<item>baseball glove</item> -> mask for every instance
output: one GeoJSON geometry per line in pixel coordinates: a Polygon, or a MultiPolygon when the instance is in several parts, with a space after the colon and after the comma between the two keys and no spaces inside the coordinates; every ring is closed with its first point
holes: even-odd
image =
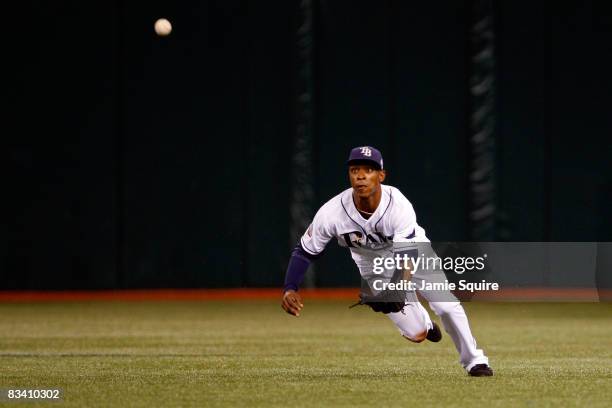
{"type": "MultiPolygon", "coordinates": [[[[360,294],[360,301],[349,307],[351,308],[358,305],[367,305],[375,312],[379,312],[385,314],[398,312],[402,311],[405,305],[406,293],[405,291],[381,291],[374,295],[369,287],[367,283],[362,286],[360,294]]],[[[397,269],[391,279],[391,282],[400,282],[398,281],[404,277],[404,270],[397,269]]]]}
{"type": "Polygon", "coordinates": [[[380,301],[370,300],[361,294],[360,295],[360,301],[354,304],[349,307],[350,308],[360,305],[366,305],[370,307],[374,312],[379,312],[385,314],[398,312],[402,311],[405,305],[405,301],[380,301]]]}

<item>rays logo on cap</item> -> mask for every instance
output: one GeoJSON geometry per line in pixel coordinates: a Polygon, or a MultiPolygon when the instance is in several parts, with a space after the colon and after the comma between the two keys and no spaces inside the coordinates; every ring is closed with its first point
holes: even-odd
{"type": "Polygon", "coordinates": [[[371,162],[378,170],[383,170],[383,161],[382,156],[379,150],[374,147],[370,146],[360,146],[352,149],[349,155],[349,158],[347,162],[350,165],[352,162],[361,161],[371,162]]]}
{"type": "Polygon", "coordinates": [[[361,148],[361,152],[364,156],[371,157],[372,153],[372,150],[368,147],[366,146],[361,148]]]}

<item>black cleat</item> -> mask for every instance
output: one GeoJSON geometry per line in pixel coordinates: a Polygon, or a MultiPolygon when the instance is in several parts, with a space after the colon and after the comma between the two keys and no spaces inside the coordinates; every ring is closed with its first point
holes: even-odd
{"type": "Polygon", "coordinates": [[[493,376],[493,370],[486,364],[478,364],[474,366],[473,366],[469,372],[470,377],[471,376],[478,377],[493,376]]]}
{"type": "Polygon", "coordinates": [[[434,322],[431,323],[433,323],[433,327],[432,328],[428,330],[427,334],[426,339],[432,342],[439,342],[442,338],[442,333],[438,325],[434,322]]]}

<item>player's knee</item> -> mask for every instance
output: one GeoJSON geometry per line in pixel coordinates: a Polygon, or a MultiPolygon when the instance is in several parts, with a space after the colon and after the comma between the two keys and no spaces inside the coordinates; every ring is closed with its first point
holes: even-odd
{"type": "Polygon", "coordinates": [[[442,317],[440,316],[451,314],[458,309],[463,308],[459,302],[430,302],[430,306],[436,315],[442,317]]]}
{"type": "Polygon", "coordinates": [[[417,343],[423,342],[426,338],[427,334],[426,330],[422,332],[409,335],[405,333],[404,332],[403,337],[412,342],[417,343]]]}
{"type": "Polygon", "coordinates": [[[419,343],[425,340],[427,333],[427,326],[423,324],[417,324],[403,327],[400,331],[403,337],[412,342],[419,343]]]}

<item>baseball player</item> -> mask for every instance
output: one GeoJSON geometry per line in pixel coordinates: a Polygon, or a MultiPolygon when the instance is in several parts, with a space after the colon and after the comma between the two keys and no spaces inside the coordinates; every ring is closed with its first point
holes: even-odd
{"type": "MultiPolygon", "coordinates": [[[[417,224],[416,215],[410,202],[397,188],[382,184],[386,177],[381,152],[370,146],[352,148],[347,165],[351,187],[331,199],[319,209],[310,225],[293,251],[287,269],[281,306],[289,314],[299,316],[304,305],[298,291],[309,264],[321,256],[328,242],[334,237],[341,246],[348,247],[363,279],[371,279],[375,257],[388,256],[395,246],[404,243],[430,243],[423,228],[417,224]]],[[[415,288],[428,302],[435,314],[439,316],[446,331],[450,336],[459,352],[461,364],[470,376],[492,376],[493,372],[483,351],[477,348],[476,342],[472,335],[466,314],[461,304],[449,293],[450,298],[442,299],[425,290],[419,290],[423,281],[440,279],[434,276],[416,272],[410,279],[415,282],[415,288]]],[[[417,343],[427,340],[438,342],[442,336],[440,329],[420,303],[413,290],[407,292],[404,302],[366,302],[373,310],[386,314],[397,327],[404,338],[417,343]]]]}

